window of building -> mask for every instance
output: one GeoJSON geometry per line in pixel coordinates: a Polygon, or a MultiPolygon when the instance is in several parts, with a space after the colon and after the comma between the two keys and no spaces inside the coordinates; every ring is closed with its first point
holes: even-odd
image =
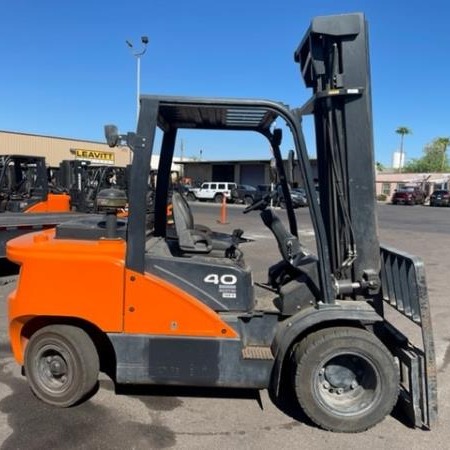
{"type": "Polygon", "coordinates": [[[389,183],[382,183],[382,187],[381,192],[383,195],[390,196],[391,194],[391,184],[389,183]]]}

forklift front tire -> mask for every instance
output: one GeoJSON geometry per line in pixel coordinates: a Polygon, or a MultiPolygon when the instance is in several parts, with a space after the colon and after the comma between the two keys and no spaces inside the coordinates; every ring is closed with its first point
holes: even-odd
{"type": "Polygon", "coordinates": [[[399,389],[399,374],[393,357],[386,347],[371,333],[362,329],[347,327],[337,327],[318,331],[307,336],[296,348],[294,353],[295,373],[295,390],[298,402],[310,419],[319,426],[327,430],[352,433],[367,430],[383,420],[392,410],[397,400],[399,389]]]}
{"type": "Polygon", "coordinates": [[[99,359],[96,348],[88,334],[80,328],[69,325],[50,325],[41,329],[31,336],[25,351],[25,373],[32,392],[41,400],[48,404],[59,407],[69,407],[80,402],[92,392],[98,380],[99,368],[99,359]]]}

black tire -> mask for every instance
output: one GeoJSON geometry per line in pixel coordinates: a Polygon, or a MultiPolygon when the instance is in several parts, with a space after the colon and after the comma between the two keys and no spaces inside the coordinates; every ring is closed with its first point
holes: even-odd
{"type": "Polygon", "coordinates": [[[214,197],[214,202],[217,203],[221,203],[223,202],[223,198],[224,198],[223,194],[216,194],[214,197]]]}
{"type": "Polygon", "coordinates": [[[399,389],[399,375],[394,359],[389,351],[373,334],[361,329],[348,327],[340,327],[321,330],[309,335],[297,346],[294,354],[295,380],[295,391],[299,404],[312,421],[324,429],[339,432],[359,432],[371,428],[390,414],[397,400],[399,389]]]}
{"type": "Polygon", "coordinates": [[[187,194],[187,199],[191,201],[195,201],[196,199],[196,197],[194,193],[191,192],[187,194]]]}
{"type": "Polygon", "coordinates": [[[25,350],[25,374],[32,391],[39,399],[51,405],[61,407],[69,407],[83,400],[93,389],[98,381],[99,367],[99,358],[95,346],[87,333],[83,330],[74,326],[66,325],[51,325],[43,328],[32,335],[25,350]]]}
{"type": "Polygon", "coordinates": [[[244,204],[247,206],[251,205],[252,203],[253,205],[253,201],[254,201],[252,197],[250,196],[245,196],[244,199],[244,204]]]}

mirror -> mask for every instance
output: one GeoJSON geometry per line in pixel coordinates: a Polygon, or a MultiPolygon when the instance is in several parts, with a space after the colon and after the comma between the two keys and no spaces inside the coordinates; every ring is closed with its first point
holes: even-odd
{"type": "Polygon", "coordinates": [[[281,145],[282,139],[282,129],[278,128],[273,129],[272,145],[279,146],[281,145]]]}
{"type": "Polygon", "coordinates": [[[106,140],[109,147],[113,147],[117,146],[119,139],[119,135],[117,126],[113,125],[105,125],[104,128],[106,140]]]}

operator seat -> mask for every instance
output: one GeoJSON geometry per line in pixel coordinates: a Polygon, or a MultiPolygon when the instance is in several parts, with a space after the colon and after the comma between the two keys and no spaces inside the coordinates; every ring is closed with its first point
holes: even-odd
{"type": "Polygon", "coordinates": [[[184,208],[184,202],[181,194],[177,192],[173,192],[172,198],[173,212],[173,217],[178,238],[178,245],[183,252],[194,253],[210,253],[213,247],[211,239],[206,231],[195,229],[192,214],[189,208],[184,208]]]}
{"type": "Polygon", "coordinates": [[[203,232],[208,233],[212,233],[211,229],[206,226],[202,225],[195,224],[193,215],[189,205],[187,201],[184,196],[180,193],[175,191],[172,195],[172,202],[174,213],[178,213],[179,219],[183,221],[188,229],[196,229],[203,232]]]}
{"type": "Polygon", "coordinates": [[[215,232],[206,226],[202,225],[195,225],[192,212],[188,203],[181,193],[174,191],[172,195],[173,216],[176,230],[178,236],[180,249],[189,252],[194,252],[207,253],[212,250],[227,251],[230,247],[235,246],[240,242],[246,241],[241,239],[242,231],[236,229],[233,235],[225,233],[215,232]],[[197,241],[201,243],[201,248],[206,249],[200,251],[192,249],[200,249],[199,244],[195,244],[197,241]],[[204,242],[208,242],[207,246],[204,242]],[[207,247],[210,250],[206,251],[207,247]]]}

